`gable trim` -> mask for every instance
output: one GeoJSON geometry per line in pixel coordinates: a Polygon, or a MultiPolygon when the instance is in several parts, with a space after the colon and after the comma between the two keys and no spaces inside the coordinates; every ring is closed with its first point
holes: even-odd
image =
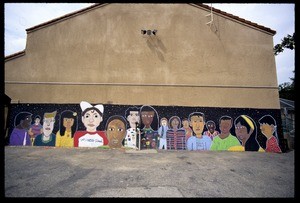
{"type": "MultiPolygon", "coordinates": [[[[213,7],[211,7],[202,3],[189,3],[189,5],[199,8],[199,7],[205,9],[209,11],[212,9],[213,12],[222,16],[236,21],[244,24],[249,25],[253,28],[255,28],[266,32],[272,35],[276,35],[276,31],[266,27],[239,17],[220,10],[213,7]]],[[[29,33],[42,28],[53,24],[70,18],[81,14],[89,11],[93,9],[107,5],[109,4],[107,3],[97,3],[89,7],[73,12],[62,16],[43,23],[30,28],[26,29],[27,33],[29,33]]]]}
{"type": "Polygon", "coordinates": [[[191,4],[189,5],[194,6],[198,8],[200,7],[205,9],[206,10],[210,12],[211,9],[216,14],[226,18],[234,21],[248,26],[254,29],[260,30],[272,35],[273,37],[276,33],[276,31],[266,27],[250,21],[239,17],[228,13],[207,5],[205,5],[201,3],[194,3],[196,4],[191,4]]]}
{"type": "Polygon", "coordinates": [[[25,50],[19,52],[6,56],[5,58],[5,62],[10,61],[8,60],[13,60],[14,59],[25,55],[25,50]]]}
{"type": "Polygon", "coordinates": [[[30,28],[26,29],[26,32],[29,33],[47,26],[49,26],[55,23],[60,22],[84,13],[102,6],[108,5],[108,3],[97,3],[93,5],[82,9],[62,16],[43,23],[30,28]]]}

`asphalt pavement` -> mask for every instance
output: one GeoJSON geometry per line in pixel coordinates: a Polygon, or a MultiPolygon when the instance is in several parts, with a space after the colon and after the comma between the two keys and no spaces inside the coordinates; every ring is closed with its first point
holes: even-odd
{"type": "Polygon", "coordinates": [[[295,166],[294,151],[283,153],[245,152],[187,151],[143,150],[84,148],[27,147],[18,147],[6,146],[4,150],[5,165],[4,170],[4,198],[17,197],[85,197],[89,198],[112,197],[192,197],[205,198],[236,197],[244,198],[255,197],[295,198],[295,166]]]}

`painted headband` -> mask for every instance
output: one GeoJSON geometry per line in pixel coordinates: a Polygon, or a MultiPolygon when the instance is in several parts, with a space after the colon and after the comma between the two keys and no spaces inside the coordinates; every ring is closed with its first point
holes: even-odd
{"type": "Polygon", "coordinates": [[[85,101],[82,101],[80,104],[81,110],[84,111],[88,108],[93,108],[93,107],[98,109],[102,114],[104,110],[104,106],[101,104],[100,104],[93,106],[89,103],[85,101]]]}

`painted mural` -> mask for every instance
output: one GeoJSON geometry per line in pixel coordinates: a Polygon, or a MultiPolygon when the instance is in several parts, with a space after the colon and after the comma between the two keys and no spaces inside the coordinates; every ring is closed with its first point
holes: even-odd
{"type": "Polygon", "coordinates": [[[100,104],[94,106],[87,102],[83,101],[80,103],[81,111],[81,121],[83,124],[85,128],[84,130],[79,130],[75,132],[74,137],[74,147],[98,147],[103,146],[108,144],[108,141],[104,131],[99,130],[98,127],[103,120],[104,106],[100,104]]]}
{"type": "Polygon", "coordinates": [[[54,112],[48,112],[44,113],[42,129],[40,134],[36,136],[33,143],[31,143],[35,146],[55,146],[56,144],[56,135],[53,133],[54,125],[56,121],[56,117],[57,111],[52,111],[54,112]]]}
{"type": "Polygon", "coordinates": [[[284,147],[280,113],[279,109],[228,108],[165,106],[151,106],[147,105],[137,106],[104,104],[91,104],[85,100],[77,104],[13,104],[9,120],[9,139],[6,144],[14,146],[38,146],[61,147],[90,147],[118,149],[119,148],[141,150],[151,149],[164,150],[217,151],[250,151],[284,153],[284,147]]]}

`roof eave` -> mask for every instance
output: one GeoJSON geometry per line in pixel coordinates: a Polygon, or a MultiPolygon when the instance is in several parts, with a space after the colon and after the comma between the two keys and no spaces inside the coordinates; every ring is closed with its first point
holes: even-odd
{"type": "Polygon", "coordinates": [[[95,4],[85,8],[75,11],[51,20],[26,29],[26,32],[29,33],[39,29],[53,24],[54,23],[59,22],[63,20],[65,20],[78,15],[93,9],[97,8],[97,7],[106,5],[109,3],[95,3],[95,4]]]}
{"type": "Polygon", "coordinates": [[[14,59],[25,55],[25,50],[21,51],[20,51],[10,55],[6,56],[5,57],[4,61],[6,62],[10,60],[13,60],[14,59]]]}
{"type": "Polygon", "coordinates": [[[254,23],[245,19],[239,17],[228,13],[220,10],[213,7],[211,7],[202,3],[192,3],[189,5],[195,5],[197,7],[201,7],[210,11],[211,10],[216,13],[224,16],[228,18],[233,19],[240,22],[263,31],[268,33],[272,35],[273,37],[276,33],[276,31],[261,25],[259,25],[256,23],[254,23]]]}

